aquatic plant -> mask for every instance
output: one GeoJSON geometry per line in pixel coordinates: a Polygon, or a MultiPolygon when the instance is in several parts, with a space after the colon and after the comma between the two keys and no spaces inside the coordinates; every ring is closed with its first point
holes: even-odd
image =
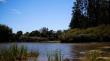
{"type": "Polygon", "coordinates": [[[62,50],[58,50],[58,49],[54,51],[48,51],[47,53],[47,57],[48,61],[63,61],[63,57],[61,51],[62,50]]]}
{"type": "Polygon", "coordinates": [[[8,48],[5,48],[0,50],[0,61],[10,61],[8,60],[13,61],[17,61],[26,60],[31,56],[35,56],[37,58],[39,54],[37,51],[37,53],[33,52],[33,55],[31,51],[31,53],[29,52],[28,52],[27,48],[23,46],[19,47],[17,45],[13,45],[8,48]]]}
{"type": "Polygon", "coordinates": [[[89,61],[97,61],[97,58],[101,56],[100,51],[96,50],[92,50],[88,52],[87,53],[87,57],[89,61]]]}
{"type": "Polygon", "coordinates": [[[81,61],[110,61],[110,57],[103,57],[102,53],[104,53],[102,51],[98,50],[91,50],[87,52],[86,53],[85,58],[81,61]]]}

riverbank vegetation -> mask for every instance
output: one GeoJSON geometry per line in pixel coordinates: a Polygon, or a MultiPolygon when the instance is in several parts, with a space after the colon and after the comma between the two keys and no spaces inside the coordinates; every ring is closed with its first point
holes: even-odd
{"type": "Polygon", "coordinates": [[[9,27],[5,25],[0,24],[0,42],[44,42],[51,41],[55,41],[60,40],[58,38],[59,34],[60,36],[62,32],[61,30],[56,31],[52,30],[47,29],[49,28],[44,27],[39,30],[35,30],[31,32],[28,32],[24,33],[21,31],[19,31],[15,33],[13,33],[13,30],[9,27]]]}
{"type": "MultiPolygon", "coordinates": [[[[56,32],[51,30],[49,32],[48,30],[46,34],[45,35],[45,31],[39,32],[41,31],[33,31],[29,33],[30,32],[27,32],[23,34],[23,32],[21,31],[16,32],[18,33],[12,33],[11,27],[10,29],[9,27],[2,25],[0,27],[1,28],[0,32],[1,30],[0,35],[0,42],[44,42],[53,41],[53,42],[57,40],[61,42],[68,42],[66,43],[70,42],[68,43],[75,42],[110,42],[109,39],[110,41],[110,25],[106,25],[104,24],[96,27],[92,27],[84,29],[82,29],[76,28],[63,31],[60,30],[56,32]]],[[[46,28],[43,28],[44,31],[46,28]]]]}
{"type": "Polygon", "coordinates": [[[99,50],[91,50],[87,52],[86,53],[84,57],[83,57],[81,61],[110,61],[110,56],[106,56],[104,55],[105,53],[103,51],[99,50]]]}
{"type": "MultiPolygon", "coordinates": [[[[110,57],[109,53],[110,55],[109,49],[105,49],[103,46],[102,48],[92,49],[82,52],[84,53],[79,53],[82,55],[75,58],[71,58],[65,57],[65,56],[61,50],[59,49],[53,50],[49,50],[46,52],[45,50],[44,53],[45,51],[46,53],[45,57],[46,55],[47,61],[72,61],[76,60],[81,61],[110,61],[110,57]]],[[[15,44],[11,46],[4,49],[5,48],[0,49],[0,61],[10,61],[8,60],[13,61],[27,61],[31,59],[33,61],[37,61],[39,59],[40,53],[37,49],[37,51],[28,51],[27,47],[23,46],[19,46],[19,47],[15,44]]]]}
{"type": "Polygon", "coordinates": [[[63,43],[64,42],[110,42],[109,39],[110,41],[110,25],[100,25],[100,26],[88,28],[86,29],[77,29],[79,28],[72,29],[68,31],[63,33],[60,37],[63,43]]]}
{"type": "MultiPolygon", "coordinates": [[[[19,47],[15,44],[12,45],[12,46],[5,48],[0,49],[0,61],[10,61],[8,60],[13,61],[26,61],[31,60],[28,58],[33,58],[33,57],[37,59],[33,60],[35,59],[30,59],[33,61],[37,61],[40,54],[39,51],[28,51],[27,47],[23,46],[19,47]]],[[[64,57],[63,59],[62,51],[58,49],[54,50],[48,50],[46,54],[47,60],[48,61],[63,61],[64,57]]]]}
{"type": "Polygon", "coordinates": [[[76,2],[74,2],[73,10],[71,21],[69,25],[70,28],[68,32],[64,32],[61,37],[62,37],[62,42],[110,42],[109,40],[110,40],[110,16],[109,11],[110,7],[109,3],[110,5],[110,1],[106,0],[76,0],[76,2]]]}
{"type": "Polygon", "coordinates": [[[24,61],[28,59],[30,57],[36,57],[36,59],[39,55],[39,52],[38,51],[34,52],[33,51],[29,52],[26,47],[23,46],[19,47],[17,45],[13,45],[8,48],[4,48],[0,49],[0,61],[10,61],[8,60],[13,61],[20,61],[24,60],[24,61]]]}
{"type": "Polygon", "coordinates": [[[54,51],[48,51],[47,54],[48,61],[63,61],[64,57],[63,59],[62,51],[61,51],[58,49],[54,51]]]}

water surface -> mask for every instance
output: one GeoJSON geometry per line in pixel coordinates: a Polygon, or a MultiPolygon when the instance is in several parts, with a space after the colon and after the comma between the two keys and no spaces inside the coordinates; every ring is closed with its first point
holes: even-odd
{"type": "MultiPolygon", "coordinates": [[[[27,47],[28,51],[39,51],[40,54],[38,58],[38,61],[47,61],[47,52],[52,52],[58,50],[62,51],[61,52],[62,57],[63,59],[68,58],[69,59],[73,59],[81,57],[83,57],[85,52],[90,51],[88,50],[93,50],[97,49],[102,48],[102,49],[106,47],[110,47],[110,44],[108,43],[16,43],[19,47],[22,46],[23,46],[27,47]]],[[[16,44],[14,43],[1,43],[0,46],[0,50],[2,48],[6,48],[12,45],[12,44],[16,44]]],[[[28,60],[31,61],[32,61],[32,57],[31,59],[28,60]]],[[[107,48],[108,50],[109,52],[109,48],[107,48]]]]}

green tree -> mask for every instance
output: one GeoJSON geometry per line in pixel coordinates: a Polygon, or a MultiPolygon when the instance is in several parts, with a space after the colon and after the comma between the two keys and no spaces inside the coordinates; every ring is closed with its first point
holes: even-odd
{"type": "Polygon", "coordinates": [[[109,14],[110,5],[109,7],[110,3],[109,5],[110,0],[100,0],[99,3],[98,8],[99,6],[98,12],[98,16],[97,17],[98,21],[98,25],[103,24],[110,24],[110,20],[109,22],[110,18],[110,12],[109,14]]]}
{"type": "Polygon", "coordinates": [[[61,31],[63,30],[57,30],[56,34],[56,38],[59,39],[59,38],[63,32],[61,31]]]}
{"type": "Polygon", "coordinates": [[[38,36],[39,37],[40,36],[40,32],[37,30],[33,31],[28,35],[31,36],[38,36]]]}
{"type": "Polygon", "coordinates": [[[72,18],[69,26],[71,29],[74,28],[79,28],[79,25],[80,19],[79,19],[81,15],[81,11],[80,11],[78,2],[75,2],[74,4],[75,6],[73,8],[72,18]]]}
{"type": "Polygon", "coordinates": [[[110,8],[110,3],[109,5],[110,1],[110,0],[76,0],[76,2],[74,4],[72,18],[69,26],[71,29],[76,28],[85,28],[92,27],[104,24],[110,24],[110,20],[109,22],[110,16],[109,12],[110,8]]]}
{"type": "Polygon", "coordinates": [[[92,24],[90,25],[95,26],[103,24],[110,24],[110,20],[109,22],[110,17],[108,16],[110,16],[109,11],[110,7],[109,4],[110,0],[88,0],[88,6],[87,10],[89,19],[92,24]]]}
{"type": "Polygon", "coordinates": [[[11,40],[12,34],[12,29],[5,25],[0,24],[0,42],[9,42],[11,40]]]}
{"type": "Polygon", "coordinates": [[[48,28],[44,27],[40,29],[41,37],[48,37],[48,28]]]}
{"type": "Polygon", "coordinates": [[[24,37],[28,37],[30,33],[29,32],[25,32],[27,33],[24,33],[24,37]]]}
{"type": "Polygon", "coordinates": [[[72,14],[72,18],[69,26],[71,29],[76,28],[84,28],[88,27],[88,23],[87,10],[87,0],[76,0],[76,2],[74,2],[73,13],[72,14]]]}
{"type": "Polygon", "coordinates": [[[54,37],[55,35],[55,31],[51,30],[48,31],[48,36],[50,37],[54,37]]]}
{"type": "Polygon", "coordinates": [[[18,31],[16,34],[16,39],[19,40],[20,40],[22,35],[23,35],[23,32],[22,31],[18,31]]]}

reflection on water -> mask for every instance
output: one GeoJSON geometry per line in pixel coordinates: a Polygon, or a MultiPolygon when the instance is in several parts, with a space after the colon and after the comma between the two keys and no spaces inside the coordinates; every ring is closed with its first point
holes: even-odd
{"type": "MultiPolygon", "coordinates": [[[[76,44],[69,44],[55,43],[16,43],[19,47],[23,45],[27,47],[28,49],[28,51],[39,51],[40,55],[39,55],[38,59],[37,59],[33,57],[29,58],[28,61],[33,61],[31,60],[36,61],[47,61],[48,56],[47,58],[47,52],[50,51],[50,52],[53,51],[60,50],[61,52],[62,57],[63,55],[63,59],[69,58],[67,59],[73,59],[81,57],[83,57],[85,52],[89,50],[92,50],[102,48],[107,46],[109,49],[110,45],[109,43],[92,43],[90,44],[86,43],[80,44],[82,43],[76,44]]],[[[1,44],[0,45],[0,49],[5,47],[5,48],[10,46],[14,43],[3,43],[1,44]]]]}

